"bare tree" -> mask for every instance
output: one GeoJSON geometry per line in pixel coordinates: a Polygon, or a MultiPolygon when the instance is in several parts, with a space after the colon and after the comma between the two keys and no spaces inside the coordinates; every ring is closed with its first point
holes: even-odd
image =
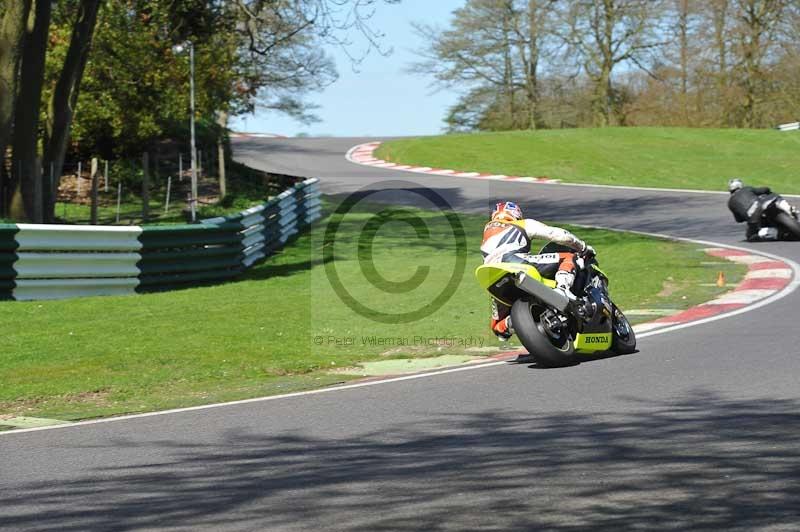
{"type": "MultiPolygon", "coordinates": [[[[485,89],[490,87],[504,104],[506,111],[502,113],[502,129],[513,128],[514,101],[517,73],[512,46],[514,38],[513,32],[518,23],[516,19],[518,15],[510,0],[468,0],[464,6],[454,11],[452,28],[444,29],[421,23],[414,24],[417,34],[424,42],[424,47],[416,52],[423,59],[410,66],[409,71],[433,76],[436,86],[460,89],[473,98],[485,93],[485,89]]],[[[498,106],[492,105],[495,113],[498,106]]]]}
{"type": "Polygon", "coordinates": [[[619,64],[628,63],[649,73],[647,54],[652,53],[665,44],[654,30],[658,19],[657,12],[663,6],[656,0],[581,0],[568,3],[564,11],[565,27],[561,35],[568,46],[568,54],[576,59],[593,83],[593,95],[592,102],[595,126],[609,126],[611,116],[621,110],[613,85],[613,71],[619,64]]]}
{"type": "Polygon", "coordinates": [[[537,128],[540,98],[540,84],[539,77],[540,63],[548,50],[554,28],[552,26],[552,0],[527,0],[525,7],[520,9],[521,15],[514,18],[517,22],[515,27],[516,41],[516,46],[524,81],[524,89],[527,100],[527,127],[532,130],[537,128]]]}
{"type": "Polygon", "coordinates": [[[712,31],[711,38],[707,40],[709,44],[709,49],[713,51],[711,55],[710,68],[705,69],[705,73],[715,82],[712,107],[718,109],[718,115],[715,121],[717,125],[730,125],[731,115],[729,102],[730,97],[729,93],[730,73],[728,68],[730,49],[730,13],[731,9],[730,0],[710,0],[706,5],[705,15],[709,20],[707,26],[712,31]]]}
{"type": "Polygon", "coordinates": [[[411,65],[409,72],[430,74],[435,80],[435,86],[460,89],[464,92],[463,101],[451,110],[452,123],[457,130],[476,120],[493,129],[526,128],[536,129],[539,113],[541,61],[553,50],[552,14],[554,1],[550,0],[468,0],[464,6],[454,11],[451,27],[444,29],[421,23],[415,24],[417,32],[425,44],[417,53],[422,60],[411,65]],[[475,109],[482,108],[486,115],[482,118],[465,104],[468,100],[475,109]],[[498,96],[497,101],[490,101],[489,95],[493,90],[498,96]]]}
{"type": "Polygon", "coordinates": [[[689,90],[689,56],[690,52],[689,45],[690,19],[690,4],[689,0],[676,0],[677,22],[676,27],[679,51],[680,83],[681,106],[684,122],[689,123],[689,110],[688,106],[689,90]]]}
{"type": "Polygon", "coordinates": [[[359,64],[373,49],[385,55],[391,52],[382,46],[382,34],[371,23],[379,4],[397,4],[401,0],[292,0],[284,2],[257,0],[233,0],[240,14],[242,22],[240,29],[248,38],[250,51],[263,55],[303,32],[313,32],[327,43],[341,47],[355,65],[359,64]],[[366,41],[360,45],[353,39],[354,34],[359,36],[366,41]],[[270,31],[263,30],[270,27],[270,31]]]}
{"type": "Polygon", "coordinates": [[[734,0],[737,11],[736,44],[739,61],[737,67],[739,75],[739,84],[745,94],[741,106],[741,124],[746,127],[756,127],[763,125],[757,113],[757,107],[763,98],[765,86],[768,82],[768,76],[764,69],[765,63],[775,51],[780,32],[779,27],[784,20],[783,16],[789,0],[734,0]]]}

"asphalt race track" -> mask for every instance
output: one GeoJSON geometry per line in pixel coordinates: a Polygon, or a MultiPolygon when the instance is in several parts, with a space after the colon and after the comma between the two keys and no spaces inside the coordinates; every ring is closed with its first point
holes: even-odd
{"type": "MultiPolygon", "coordinates": [[[[333,392],[52,430],[0,435],[0,530],[477,530],[799,530],[800,524],[800,362],[797,344],[800,291],[759,310],[641,340],[639,354],[606,359],[558,370],[508,364],[333,392]]],[[[321,177],[325,193],[345,194],[364,187],[385,188],[388,181],[404,180],[408,188],[430,187],[458,210],[486,212],[497,198],[514,199],[527,207],[526,214],[537,218],[655,232],[750,247],[800,262],[800,243],[746,244],[725,206],[725,196],[508,183],[411,174],[352,165],[343,154],[366,139],[243,139],[235,143],[239,160],[267,170],[321,177]]],[[[403,201],[403,195],[391,193],[386,201],[403,201]]]]}

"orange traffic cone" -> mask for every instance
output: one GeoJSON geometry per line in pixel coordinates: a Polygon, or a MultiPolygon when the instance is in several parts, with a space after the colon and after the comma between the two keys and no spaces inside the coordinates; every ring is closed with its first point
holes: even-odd
{"type": "Polygon", "coordinates": [[[726,280],[725,275],[723,271],[720,271],[717,278],[716,285],[721,288],[726,286],[726,280]]]}

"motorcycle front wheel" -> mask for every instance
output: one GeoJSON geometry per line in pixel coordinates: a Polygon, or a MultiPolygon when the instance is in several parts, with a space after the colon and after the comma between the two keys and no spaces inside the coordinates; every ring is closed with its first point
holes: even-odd
{"type": "Polygon", "coordinates": [[[548,367],[560,367],[575,364],[575,351],[573,338],[565,331],[558,332],[552,330],[542,322],[541,317],[542,307],[532,305],[529,301],[521,299],[514,302],[511,311],[512,323],[515,333],[529,353],[538,364],[548,367]]]}
{"type": "Polygon", "coordinates": [[[613,308],[612,327],[612,344],[611,349],[614,353],[622,355],[636,352],[636,338],[632,327],[627,319],[621,311],[614,304],[613,308]]]}

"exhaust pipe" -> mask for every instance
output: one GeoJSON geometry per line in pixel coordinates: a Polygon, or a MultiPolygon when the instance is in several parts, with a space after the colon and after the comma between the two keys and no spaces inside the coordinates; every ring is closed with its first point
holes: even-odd
{"type": "Polygon", "coordinates": [[[523,272],[518,272],[515,277],[515,285],[519,288],[537,298],[546,304],[561,312],[565,311],[569,305],[570,301],[566,296],[559,292],[554,290],[531,278],[523,272]]]}

